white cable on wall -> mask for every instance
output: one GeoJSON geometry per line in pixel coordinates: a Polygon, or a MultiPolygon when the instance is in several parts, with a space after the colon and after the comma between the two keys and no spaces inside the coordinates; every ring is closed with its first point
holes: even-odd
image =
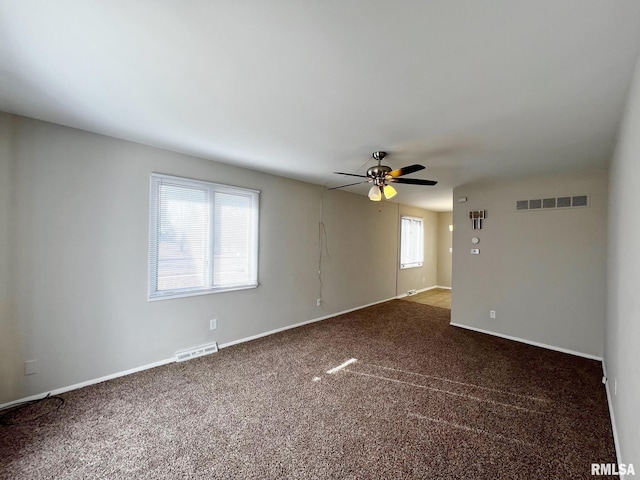
{"type": "Polygon", "coordinates": [[[323,300],[322,291],[323,293],[322,267],[322,260],[328,260],[329,256],[327,237],[326,228],[323,221],[323,212],[324,192],[326,191],[326,187],[324,184],[321,188],[320,199],[320,207],[318,227],[319,227],[318,234],[319,245],[318,268],[318,276],[319,284],[318,299],[322,304],[323,300]]]}

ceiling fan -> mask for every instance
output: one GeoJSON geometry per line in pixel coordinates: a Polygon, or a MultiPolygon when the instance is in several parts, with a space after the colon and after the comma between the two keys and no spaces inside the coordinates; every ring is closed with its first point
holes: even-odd
{"type": "Polygon", "coordinates": [[[381,164],[382,160],[388,155],[383,151],[375,151],[372,155],[379,165],[371,167],[367,170],[366,175],[362,175],[340,172],[333,172],[337,174],[366,178],[366,180],[354,183],[331,188],[327,190],[337,189],[364,183],[374,183],[369,191],[368,196],[372,201],[381,201],[383,197],[389,199],[395,196],[397,192],[390,183],[403,183],[407,184],[432,186],[437,184],[437,181],[408,178],[398,178],[405,175],[419,171],[424,169],[424,166],[416,164],[393,170],[389,167],[381,164]]]}

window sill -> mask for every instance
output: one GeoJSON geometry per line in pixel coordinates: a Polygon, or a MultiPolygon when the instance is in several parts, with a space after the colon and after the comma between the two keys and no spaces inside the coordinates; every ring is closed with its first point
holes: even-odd
{"type": "Polygon", "coordinates": [[[148,296],[148,302],[180,298],[204,295],[237,291],[253,289],[257,288],[260,284],[255,284],[253,285],[247,285],[234,287],[210,289],[193,291],[189,291],[172,293],[157,293],[148,296]]]}

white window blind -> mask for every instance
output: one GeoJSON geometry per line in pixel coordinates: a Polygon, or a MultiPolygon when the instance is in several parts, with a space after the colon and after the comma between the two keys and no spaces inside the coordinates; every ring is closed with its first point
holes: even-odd
{"type": "Polygon", "coordinates": [[[401,219],[401,241],[400,264],[400,269],[418,267],[423,266],[424,256],[424,231],[423,220],[418,218],[402,216],[401,219]]]}
{"type": "Polygon", "coordinates": [[[150,210],[149,281],[149,299],[174,297],[257,287],[258,217],[259,192],[246,189],[158,174],[153,173],[151,177],[150,210]]]}

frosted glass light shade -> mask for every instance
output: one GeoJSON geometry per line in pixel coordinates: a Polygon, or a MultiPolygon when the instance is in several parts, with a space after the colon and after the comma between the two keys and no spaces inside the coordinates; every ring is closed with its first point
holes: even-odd
{"type": "Polygon", "coordinates": [[[373,185],[370,190],[368,194],[368,197],[373,201],[381,201],[382,199],[382,195],[379,187],[375,185],[373,185]]]}
{"type": "Polygon", "coordinates": [[[390,185],[386,185],[383,190],[385,198],[387,199],[391,199],[393,197],[397,194],[397,191],[390,185]]]}

